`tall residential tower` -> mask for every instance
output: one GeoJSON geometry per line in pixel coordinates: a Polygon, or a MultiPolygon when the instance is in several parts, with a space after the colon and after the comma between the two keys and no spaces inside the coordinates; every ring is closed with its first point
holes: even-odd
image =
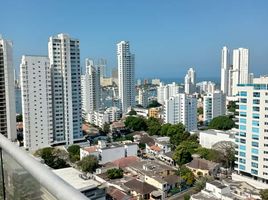
{"type": "Polygon", "coordinates": [[[118,77],[119,93],[119,97],[121,100],[122,108],[122,112],[126,114],[128,107],[136,105],[135,104],[135,71],[134,60],[134,56],[135,55],[130,52],[130,46],[128,41],[122,41],[117,44],[117,52],[118,72],[118,77]]]}
{"type": "Polygon", "coordinates": [[[81,76],[82,99],[82,108],[84,117],[87,121],[92,122],[91,116],[92,116],[94,111],[98,111],[100,107],[100,98],[101,93],[100,82],[100,70],[99,66],[94,67],[94,63],[93,60],[87,59],[86,60],[86,72],[85,74],[81,76]]]}
{"type": "Polygon", "coordinates": [[[23,56],[20,67],[21,78],[22,100],[23,127],[24,147],[32,151],[36,150],[40,148],[46,147],[51,145],[53,141],[53,127],[52,102],[51,79],[50,64],[48,57],[42,56],[23,56]]]}
{"type": "Polygon", "coordinates": [[[54,138],[54,143],[61,143],[72,144],[74,140],[80,139],[83,135],[82,134],[82,123],[81,100],[81,82],[80,55],[79,40],[71,38],[66,34],[59,34],[49,38],[48,49],[51,68],[52,84],[52,97],[53,110],[54,138]]]}
{"type": "Polygon", "coordinates": [[[8,41],[0,37],[0,134],[2,134],[8,137],[9,139],[14,140],[17,138],[16,131],[16,116],[15,103],[14,78],[13,59],[12,46],[12,42],[8,41]]]}
{"type": "Polygon", "coordinates": [[[221,90],[224,94],[228,94],[228,90],[229,76],[230,64],[229,51],[225,45],[222,50],[221,59],[221,90]]]}

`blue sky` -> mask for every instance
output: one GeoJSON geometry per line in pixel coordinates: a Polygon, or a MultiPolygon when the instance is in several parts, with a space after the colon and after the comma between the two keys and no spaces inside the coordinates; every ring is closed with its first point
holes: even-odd
{"type": "Polygon", "coordinates": [[[268,0],[226,0],[222,1],[208,0],[108,0],[77,0],[73,1],[61,0],[0,0],[1,11],[0,16],[1,21],[0,32],[4,37],[14,42],[14,63],[18,68],[22,54],[47,55],[47,47],[48,37],[62,32],[69,33],[72,37],[80,39],[81,47],[81,62],[83,66],[85,57],[97,58],[102,57],[107,58],[109,67],[116,67],[116,43],[121,40],[128,40],[131,44],[131,50],[136,56],[136,77],[161,77],[166,78],[183,77],[189,67],[195,67],[198,77],[220,77],[220,55],[222,46],[226,45],[230,48],[246,47],[250,49],[250,71],[256,74],[268,74],[268,0]]]}

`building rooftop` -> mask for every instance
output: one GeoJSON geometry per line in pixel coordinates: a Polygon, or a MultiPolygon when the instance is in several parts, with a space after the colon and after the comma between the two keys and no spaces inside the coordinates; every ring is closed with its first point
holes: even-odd
{"type": "Polygon", "coordinates": [[[214,168],[218,165],[220,164],[214,162],[199,158],[194,158],[190,163],[186,164],[186,166],[191,168],[205,170],[210,170],[214,168]]]}
{"type": "Polygon", "coordinates": [[[227,187],[228,186],[223,183],[219,181],[215,180],[208,183],[211,184],[215,186],[220,189],[222,189],[227,187]]]}
{"type": "Polygon", "coordinates": [[[127,182],[123,184],[130,189],[130,190],[135,191],[140,194],[145,195],[143,194],[148,194],[155,190],[157,190],[156,188],[152,186],[145,182],[140,181],[136,179],[134,179],[127,182]]]}
{"type": "Polygon", "coordinates": [[[89,153],[92,153],[97,151],[97,146],[92,146],[88,147],[86,147],[83,149],[89,153]]]}
{"type": "Polygon", "coordinates": [[[223,134],[227,136],[228,134],[229,138],[234,138],[235,136],[236,131],[232,130],[222,131],[223,130],[209,129],[208,130],[200,131],[201,134],[201,132],[204,133],[213,135],[222,134],[223,134]]]}
{"type": "Polygon", "coordinates": [[[128,195],[122,191],[112,186],[110,186],[109,188],[108,186],[107,193],[107,194],[111,196],[113,199],[118,200],[129,200],[133,199],[134,200],[134,198],[128,195]]]}
{"type": "Polygon", "coordinates": [[[182,181],[182,180],[179,176],[175,175],[169,175],[163,178],[163,180],[165,180],[169,185],[173,185],[174,184],[182,181]]]}
{"type": "Polygon", "coordinates": [[[140,160],[139,159],[139,158],[135,156],[129,156],[127,157],[126,157],[116,160],[112,162],[113,164],[120,168],[124,168],[127,167],[132,164],[140,160]]]}
{"type": "Polygon", "coordinates": [[[100,185],[100,183],[92,179],[90,179],[86,180],[80,177],[82,174],[81,172],[71,167],[67,168],[52,170],[52,171],[66,182],[68,183],[76,189],[82,192],[83,191],[94,188],[100,185]]]}

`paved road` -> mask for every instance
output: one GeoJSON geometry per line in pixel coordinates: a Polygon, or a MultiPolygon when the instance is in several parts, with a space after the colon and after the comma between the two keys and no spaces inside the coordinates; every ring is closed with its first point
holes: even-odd
{"type": "Polygon", "coordinates": [[[178,193],[166,199],[169,200],[184,200],[184,196],[185,194],[189,194],[190,195],[195,193],[193,187],[181,193],[178,193]]]}

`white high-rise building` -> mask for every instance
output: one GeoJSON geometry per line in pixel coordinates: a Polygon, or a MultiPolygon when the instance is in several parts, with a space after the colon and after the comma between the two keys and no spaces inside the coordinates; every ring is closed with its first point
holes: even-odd
{"type": "Polygon", "coordinates": [[[14,74],[13,61],[12,42],[4,39],[0,36],[0,134],[2,134],[9,138],[9,139],[13,141],[17,138],[16,127],[16,115],[15,98],[15,94],[14,87],[15,89],[14,80],[14,74]]]}
{"type": "Polygon", "coordinates": [[[71,38],[66,34],[59,34],[49,38],[48,47],[50,63],[51,67],[52,85],[52,97],[53,109],[54,139],[54,143],[61,143],[72,144],[74,140],[78,140],[83,137],[82,130],[82,120],[81,97],[81,80],[80,55],[79,40],[71,38]]]}
{"type": "Polygon", "coordinates": [[[238,49],[234,49],[233,52],[233,65],[231,70],[230,71],[230,79],[231,85],[230,89],[231,89],[230,95],[234,97],[237,93],[237,85],[240,84],[245,84],[249,83],[249,50],[244,48],[240,48],[238,49]]]}
{"type": "Polygon", "coordinates": [[[118,77],[119,93],[119,97],[121,100],[122,108],[122,112],[126,114],[128,107],[136,105],[135,104],[135,71],[134,60],[134,56],[135,55],[130,52],[130,47],[129,42],[125,41],[122,41],[117,44],[117,52],[118,72],[118,77]]]}
{"type": "Polygon", "coordinates": [[[213,93],[215,91],[216,85],[214,82],[208,81],[203,81],[198,83],[195,85],[199,88],[199,92],[202,93],[213,93]]]}
{"type": "Polygon", "coordinates": [[[224,94],[228,94],[228,88],[229,78],[230,62],[229,51],[227,47],[225,45],[222,50],[221,59],[221,90],[224,94]]]}
{"type": "Polygon", "coordinates": [[[99,110],[101,105],[100,102],[101,95],[100,78],[100,71],[98,66],[95,67],[94,64],[93,60],[87,59],[86,60],[86,70],[85,74],[81,76],[81,81],[82,101],[82,105],[83,115],[86,120],[90,122],[93,120],[90,118],[94,112],[99,110]]]}
{"type": "Polygon", "coordinates": [[[160,82],[160,84],[157,88],[157,100],[160,104],[164,105],[166,100],[167,100],[171,97],[174,96],[179,93],[179,86],[174,82],[170,84],[165,85],[164,83],[160,82]]]}
{"type": "Polygon", "coordinates": [[[138,91],[138,104],[143,106],[145,109],[148,105],[149,101],[148,102],[149,95],[147,90],[145,89],[140,88],[138,91]]]}
{"type": "Polygon", "coordinates": [[[188,94],[193,94],[195,92],[196,88],[196,73],[194,69],[192,68],[190,68],[187,72],[186,76],[185,77],[185,93],[188,94]]]}
{"type": "Polygon", "coordinates": [[[238,131],[236,135],[236,152],[235,170],[241,175],[240,180],[242,180],[247,177],[246,181],[251,184],[253,184],[262,188],[267,188],[268,180],[268,77],[261,77],[263,78],[254,79],[254,84],[244,84],[237,87],[239,100],[237,112],[238,121],[237,123],[238,127],[238,131]]]}
{"type": "Polygon", "coordinates": [[[32,151],[45,147],[50,146],[53,141],[53,125],[52,102],[51,80],[50,63],[48,57],[42,56],[22,56],[21,65],[20,65],[22,97],[22,103],[23,125],[23,131],[24,147],[32,151]]]}
{"type": "Polygon", "coordinates": [[[216,90],[215,92],[206,94],[204,97],[203,109],[204,117],[204,121],[207,125],[213,118],[226,114],[226,96],[222,91],[216,90]]]}
{"type": "Polygon", "coordinates": [[[184,124],[186,128],[187,131],[192,131],[197,129],[197,101],[195,97],[182,93],[181,93],[171,97],[165,101],[164,114],[164,119],[165,123],[175,124],[180,122],[184,124]]]}

